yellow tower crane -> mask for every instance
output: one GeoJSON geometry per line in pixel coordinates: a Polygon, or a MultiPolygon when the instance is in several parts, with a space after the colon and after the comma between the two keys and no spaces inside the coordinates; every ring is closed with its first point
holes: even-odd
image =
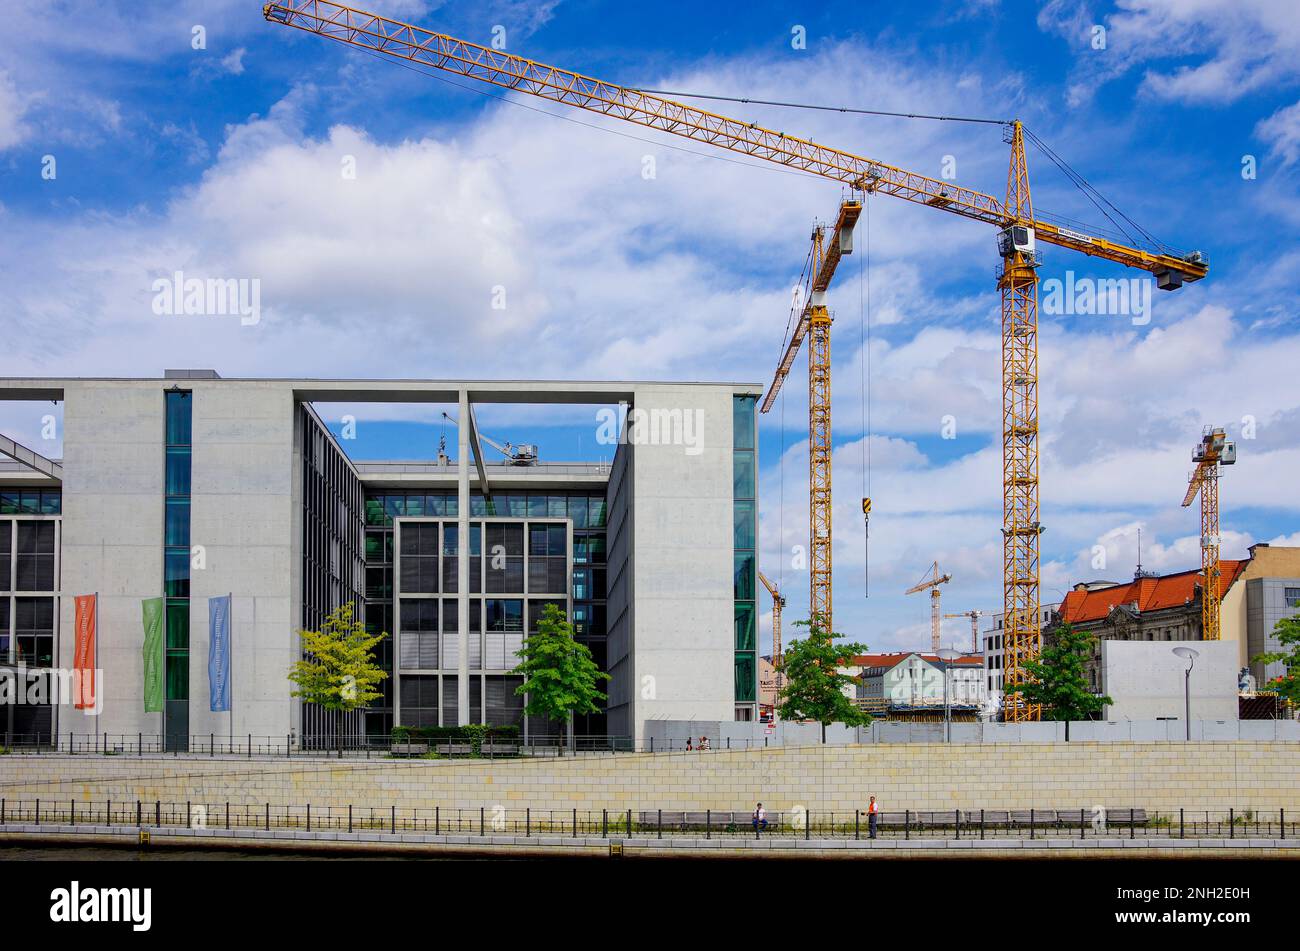
{"type": "Polygon", "coordinates": [[[930,588],[931,610],[931,645],[932,651],[938,651],[941,645],[941,598],[939,586],[951,580],[951,574],[944,574],[940,575],[937,561],[931,565],[931,577],[924,579],[903,593],[908,594],[914,593],[930,588]]]}
{"type": "Polygon", "coordinates": [[[1199,493],[1201,502],[1202,608],[1202,640],[1220,640],[1220,607],[1222,598],[1220,563],[1219,502],[1218,482],[1220,466],[1236,464],[1236,443],[1227,440],[1224,428],[1206,426],[1192,457],[1197,464],[1189,479],[1189,485],[1182,503],[1183,508],[1189,506],[1199,493]]]}
{"type": "Polygon", "coordinates": [[[978,653],[980,649],[979,640],[978,619],[985,613],[978,610],[972,610],[964,612],[944,614],[943,618],[957,618],[964,617],[969,619],[971,623],[972,643],[972,652],[978,653]]]}
{"type": "Polygon", "coordinates": [[[765,414],[771,409],[804,341],[808,338],[809,436],[809,551],[810,585],[809,617],[818,620],[824,632],[833,633],[832,606],[832,525],[831,339],[830,334],[832,319],[825,302],[826,294],[843,254],[851,254],[853,230],[864,208],[860,200],[843,201],[830,240],[826,240],[824,227],[818,224],[812,232],[811,269],[800,315],[760,409],[765,414]]]}
{"type": "MultiPolygon", "coordinates": [[[[998,230],[1002,335],[1003,576],[1005,683],[1010,686],[1025,680],[1022,663],[1036,656],[1042,644],[1039,617],[1039,503],[1037,285],[1038,243],[1049,244],[1151,272],[1163,290],[1205,278],[1209,265],[1200,251],[1182,255],[1166,248],[1139,249],[1033,214],[1024,144],[1026,132],[1019,120],[1003,123],[1010,159],[1005,199],[696,107],[657,94],[604,81],[328,0],[278,0],[264,4],[264,17],[272,23],[306,31],[421,70],[437,70],[643,126],[835,181],[866,195],[883,194],[991,225],[998,230]]],[[[829,555],[831,505],[827,449],[824,491],[812,482],[818,541],[829,555]]],[[[829,351],[825,374],[810,383],[810,419],[830,433],[829,351]]],[[[1039,719],[1041,711],[1010,693],[1003,715],[1011,721],[1039,719]]],[[[831,593],[828,556],[822,586],[822,615],[829,616],[831,593]]],[[[823,358],[809,354],[819,369],[823,358]]]]}
{"type": "Polygon", "coordinates": [[[780,703],[779,696],[782,685],[782,644],[781,640],[782,628],[782,612],[786,603],[785,597],[781,595],[776,585],[758,570],[758,579],[771,596],[773,604],[773,644],[772,659],[777,697],[777,707],[780,703]]]}

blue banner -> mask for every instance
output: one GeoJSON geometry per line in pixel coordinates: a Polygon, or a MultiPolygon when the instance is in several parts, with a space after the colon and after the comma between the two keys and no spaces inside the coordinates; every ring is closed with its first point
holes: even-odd
{"type": "Polygon", "coordinates": [[[209,598],[209,619],[210,623],[208,672],[210,687],[210,711],[215,712],[229,712],[231,708],[230,685],[231,660],[230,655],[230,621],[231,595],[209,598]]]}

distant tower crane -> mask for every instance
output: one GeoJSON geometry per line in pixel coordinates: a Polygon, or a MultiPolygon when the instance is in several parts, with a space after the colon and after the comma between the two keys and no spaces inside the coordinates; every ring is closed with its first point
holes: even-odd
{"type": "Polygon", "coordinates": [[[979,640],[978,619],[985,613],[978,610],[972,610],[964,612],[948,614],[943,615],[944,618],[953,618],[966,617],[970,619],[972,636],[972,652],[979,652],[979,640]]]}
{"type": "Polygon", "coordinates": [[[931,577],[923,580],[907,590],[905,594],[915,593],[930,588],[931,608],[931,645],[933,651],[938,651],[940,647],[941,628],[940,585],[951,580],[951,574],[944,574],[940,575],[937,561],[931,565],[931,577]]]}
{"type": "Polygon", "coordinates": [[[1224,428],[1207,426],[1203,431],[1202,438],[1193,453],[1193,460],[1198,465],[1189,478],[1189,485],[1182,503],[1183,508],[1189,506],[1199,493],[1201,501],[1202,607],[1202,640],[1220,640],[1221,573],[1220,567],[1219,496],[1218,489],[1219,467],[1236,464],[1236,443],[1227,440],[1224,428]]]}
{"type": "Polygon", "coordinates": [[[779,707],[779,696],[782,685],[782,644],[781,640],[782,612],[786,602],[785,597],[781,595],[776,585],[759,570],[758,578],[773,600],[773,642],[772,661],[774,669],[775,686],[777,694],[777,704],[779,707]]]}
{"type": "MultiPolygon", "coordinates": [[[[1028,676],[1022,664],[1035,658],[1041,649],[1039,540],[1043,529],[1039,512],[1038,245],[1051,245],[1150,272],[1161,289],[1173,290],[1207,276],[1209,262],[1199,250],[1184,254],[1159,243],[1139,228],[1147,249],[1079,230],[1062,220],[1034,213],[1024,143],[1033,137],[1019,121],[980,120],[1000,124],[1010,152],[1005,198],[887,164],[746,121],[708,111],[647,91],[612,83],[328,0],[271,0],[263,6],[264,17],[272,23],[318,35],[422,72],[436,70],[663,132],[840,183],[862,195],[883,194],[997,228],[997,247],[1001,262],[997,282],[1001,297],[1001,347],[1004,642],[1007,686],[1022,683],[1028,676]]],[[[814,542],[811,615],[831,631],[831,543],[829,314],[818,315],[810,351],[810,501],[814,542]]],[[[1040,720],[1042,709],[1011,694],[1003,712],[1008,721],[1040,720]]],[[[1095,203],[1098,199],[1087,184],[1049,151],[1050,156],[1095,203]]]]}

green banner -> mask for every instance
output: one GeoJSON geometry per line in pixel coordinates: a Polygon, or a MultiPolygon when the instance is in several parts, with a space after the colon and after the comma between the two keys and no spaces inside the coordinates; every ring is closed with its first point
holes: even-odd
{"type": "Polygon", "coordinates": [[[164,707],[163,679],[164,675],[164,646],[163,635],[164,599],[160,597],[142,600],[142,608],[144,635],[143,654],[143,695],[145,712],[162,712],[164,707]]]}

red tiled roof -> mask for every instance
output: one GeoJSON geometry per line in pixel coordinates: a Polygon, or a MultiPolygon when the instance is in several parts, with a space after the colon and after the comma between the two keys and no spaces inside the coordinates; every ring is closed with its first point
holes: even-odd
{"type": "MultiPolygon", "coordinates": [[[[1129,583],[1092,591],[1070,590],[1060,605],[1059,613],[1063,622],[1075,623],[1104,619],[1114,607],[1136,603],[1139,613],[1179,606],[1196,599],[1202,572],[1194,570],[1156,577],[1144,577],[1129,583]]],[[[1249,561],[1221,560],[1220,593],[1225,593],[1249,561]]]]}

